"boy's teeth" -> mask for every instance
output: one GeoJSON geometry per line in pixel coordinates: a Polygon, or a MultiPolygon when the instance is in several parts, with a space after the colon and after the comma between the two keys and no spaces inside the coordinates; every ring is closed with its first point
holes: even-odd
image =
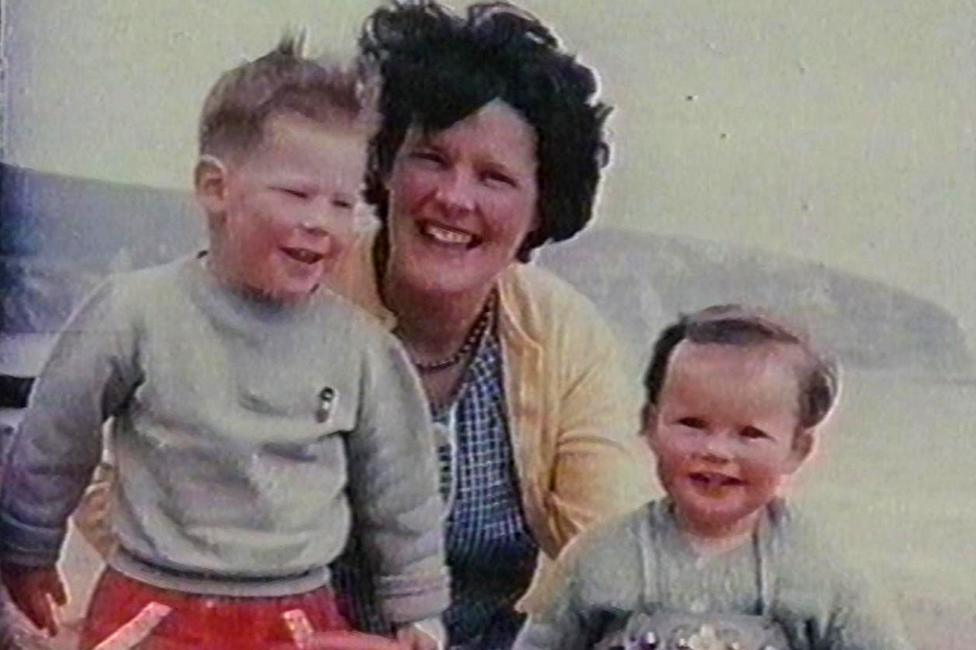
{"type": "Polygon", "coordinates": [[[293,249],[289,248],[284,251],[291,257],[301,262],[309,264],[316,262],[323,257],[318,253],[312,251],[301,249],[293,249]]]}
{"type": "Polygon", "coordinates": [[[470,244],[473,239],[472,235],[442,228],[431,224],[427,224],[424,229],[425,234],[429,235],[436,240],[445,243],[466,245],[470,244]]]}

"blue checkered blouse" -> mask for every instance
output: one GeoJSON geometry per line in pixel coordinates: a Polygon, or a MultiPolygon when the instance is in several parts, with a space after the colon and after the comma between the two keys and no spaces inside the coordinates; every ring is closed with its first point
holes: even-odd
{"type": "MultiPolygon", "coordinates": [[[[446,525],[446,549],[452,580],[452,602],[444,617],[451,648],[467,650],[509,650],[523,620],[512,607],[529,586],[539,549],[526,525],[522,509],[506,411],[501,347],[496,334],[490,329],[468,368],[457,400],[451,407],[433,416],[443,440],[439,446],[441,488],[448,510],[446,525]]],[[[344,555],[333,565],[333,585],[353,626],[376,633],[390,633],[390,627],[381,619],[372,597],[371,582],[362,553],[353,540],[344,555]]]]}

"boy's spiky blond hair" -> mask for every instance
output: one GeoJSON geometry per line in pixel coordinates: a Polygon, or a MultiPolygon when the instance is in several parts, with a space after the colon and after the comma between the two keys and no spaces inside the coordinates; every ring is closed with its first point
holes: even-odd
{"type": "Polygon", "coordinates": [[[261,142],[264,125],[270,117],[281,114],[294,113],[325,124],[369,129],[371,119],[356,71],[305,57],[306,32],[287,32],[274,49],[261,57],[244,63],[222,74],[208,94],[201,114],[198,137],[200,154],[224,157],[247,152],[261,142]]]}

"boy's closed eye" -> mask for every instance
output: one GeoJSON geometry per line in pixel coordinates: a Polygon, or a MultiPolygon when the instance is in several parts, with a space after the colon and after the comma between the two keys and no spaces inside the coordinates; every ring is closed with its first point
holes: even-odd
{"type": "Polygon", "coordinates": [[[288,186],[278,186],[273,188],[276,191],[291,197],[299,199],[307,199],[309,196],[309,192],[301,188],[288,186]]]}
{"type": "Polygon", "coordinates": [[[340,209],[347,210],[352,210],[355,204],[355,201],[347,197],[343,196],[337,196],[332,198],[331,202],[332,206],[340,209]]]}
{"type": "Polygon", "coordinates": [[[744,426],[739,433],[744,438],[754,440],[766,439],[770,438],[769,434],[764,431],[763,430],[753,426],[744,426]]]}

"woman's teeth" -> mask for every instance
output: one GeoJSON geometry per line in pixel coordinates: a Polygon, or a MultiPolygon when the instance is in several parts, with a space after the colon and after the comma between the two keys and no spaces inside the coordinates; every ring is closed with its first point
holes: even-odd
{"type": "Polygon", "coordinates": [[[431,224],[424,224],[423,229],[424,234],[441,243],[456,245],[470,246],[474,240],[474,236],[470,234],[454,230],[444,228],[431,224]]]}

